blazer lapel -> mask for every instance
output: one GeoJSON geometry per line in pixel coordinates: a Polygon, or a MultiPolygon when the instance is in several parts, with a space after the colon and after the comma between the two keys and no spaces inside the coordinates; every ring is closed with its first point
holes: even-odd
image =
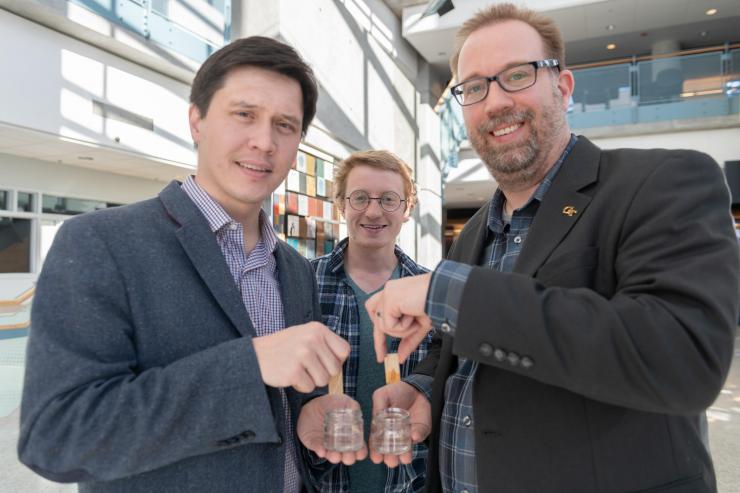
{"type": "Polygon", "coordinates": [[[594,145],[584,137],[580,136],[577,143],[562,165],[544,198],[533,221],[526,242],[519,255],[513,271],[533,277],[539,268],[585,212],[591,200],[591,196],[580,191],[597,180],[600,155],[600,149],[594,145]]]}
{"type": "Polygon", "coordinates": [[[174,181],[161,192],[159,197],[171,218],[179,225],[175,235],[206,285],[238,331],[243,336],[255,336],[256,333],[220,248],[202,213],[187,195],[181,190],[178,182],[174,181]]]}

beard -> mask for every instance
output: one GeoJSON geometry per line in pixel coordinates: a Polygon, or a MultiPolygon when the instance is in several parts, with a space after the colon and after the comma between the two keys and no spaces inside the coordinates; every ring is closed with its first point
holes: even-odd
{"type": "Polygon", "coordinates": [[[531,109],[512,110],[495,116],[478,126],[470,135],[471,144],[488,169],[490,173],[502,189],[515,191],[527,189],[540,181],[551,164],[545,161],[556,141],[565,122],[565,115],[558,104],[557,97],[551,103],[541,109],[541,121],[537,123],[535,111],[531,109]],[[492,144],[488,139],[494,129],[522,123],[528,124],[529,136],[523,141],[500,144],[492,144]]]}

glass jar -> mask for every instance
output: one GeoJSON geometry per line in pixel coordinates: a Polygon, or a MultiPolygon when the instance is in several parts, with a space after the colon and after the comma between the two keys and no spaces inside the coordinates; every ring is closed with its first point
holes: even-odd
{"type": "Polygon", "coordinates": [[[360,450],[363,445],[363,424],[362,413],[360,409],[341,408],[328,411],[325,415],[324,424],[324,445],[328,450],[340,452],[352,452],[360,450]]]}
{"type": "Polygon", "coordinates": [[[373,417],[369,441],[369,445],[372,450],[380,454],[397,455],[404,453],[411,450],[412,444],[410,415],[406,410],[398,408],[387,408],[373,417]]]}

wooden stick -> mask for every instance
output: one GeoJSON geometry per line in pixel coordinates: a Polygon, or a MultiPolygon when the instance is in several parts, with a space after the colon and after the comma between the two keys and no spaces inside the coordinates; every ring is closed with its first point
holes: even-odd
{"type": "Polygon", "coordinates": [[[385,374],[386,384],[396,383],[400,382],[400,368],[399,361],[397,353],[390,353],[386,355],[384,362],[385,366],[385,374]]]}
{"type": "Polygon", "coordinates": [[[343,394],[343,373],[341,367],[339,371],[336,375],[331,376],[329,381],[328,390],[329,394],[339,395],[343,394]]]}

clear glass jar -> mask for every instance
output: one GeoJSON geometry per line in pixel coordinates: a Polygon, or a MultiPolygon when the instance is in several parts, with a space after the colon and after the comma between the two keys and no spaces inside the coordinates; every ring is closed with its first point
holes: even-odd
{"type": "Polygon", "coordinates": [[[382,411],[373,417],[369,441],[369,445],[372,450],[381,454],[398,455],[411,450],[412,444],[410,415],[406,410],[398,408],[389,408],[382,411]]]}
{"type": "Polygon", "coordinates": [[[352,452],[360,450],[363,445],[363,424],[362,413],[360,409],[341,408],[328,411],[325,415],[324,426],[324,445],[328,450],[340,452],[352,452]]]}

